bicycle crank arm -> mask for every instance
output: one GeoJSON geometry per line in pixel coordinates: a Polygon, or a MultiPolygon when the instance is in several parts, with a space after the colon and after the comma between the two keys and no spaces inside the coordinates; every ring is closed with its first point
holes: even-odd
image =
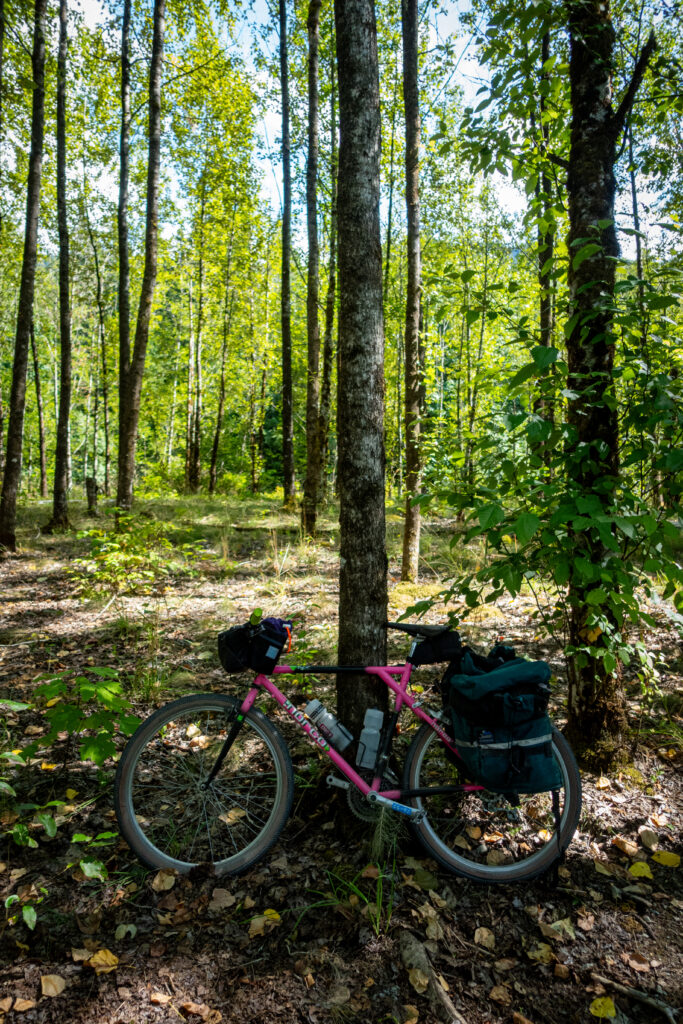
{"type": "Polygon", "coordinates": [[[426,816],[426,811],[423,809],[416,809],[382,796],[372,790],[366,796],[366,800],[371,803],[378,803],[388,807],[390,809],[406,816],[418,823],[423,821],[426,816]]]}
{"type": "Polygon", "coordinates": [[[350,784],[347,780],[343,780],[336,777],[332,775],[328,775],[326,779],[327,787],[334,787],[346,790],[350,789],[350,784]]]}

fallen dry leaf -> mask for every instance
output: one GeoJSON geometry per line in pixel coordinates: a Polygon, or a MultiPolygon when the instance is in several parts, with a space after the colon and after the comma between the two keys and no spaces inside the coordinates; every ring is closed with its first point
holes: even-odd
{"type": "Polygon", "coordinates": [[[480,927],[475,930],[474,939],[475,944],[483,946],[485,948],[492,950],[495,946],[495,935],[491,930],[485,927],[480,927]]]}
{"type": "Polygon", "coordinates": [[[659,838],[655,832],[647,827],[645,825],[639,829],[639,837],[641,842],[645,848],[652,851],[656,849],[659,841],[659,838]]]}
{"type": "Polygon", "coordinates": [[[378,879],[380,875],[380,870],[377,865],[372,864],[368,864],[361,873],[361,877],[365,878],[374,879],[378,879]]]}
{"type": "Polygon", "coordinates": [[[66,986],[66,981],[62,976],[50,974],[50,975],[41,976],[41,991],[43,996],[49,997],[53,997],[62,993],[66,986]]]}
{"type": "Polygon", "coordinates": [[[669,851],[659,850],[653,853],[652,858],[655,862],[661,865],[673,868],[679,867],[680,863],[680,855],[669,851]]]}
{"type": "Polygon", "coordinates": [[[181,1009],[190,1016],[198,1016],[205,1020],[209,1017],[211,1011],[210,1007],[205,1004],[201,1004],[191,1001],[187,1001],[181,1004],[181,1009]]]}
{"type": "Polygon", "coordinates": [[[612,845],[628,856],[633,857],[637,854],[639,849],[637,844],[621,836],[617,836],[612,839],[612,845]]]}
{"type": "Polygon", "coordinates": [[[84,964],[93,968],[97,974],[108,973],[115,970],[118,966],[119,960],[111,951],[105,948],[98,951],[91,956],[84,964]]]}
{"type": "Polygon", "coordinates": [[[512,995],[509,989],[503,985],[495,985],[489,993],[489,998],[494,1001],[502,1005],[509,1005],[512,1000],[512,995]]]}
{"type": "Polygon", "coordinates": [[[600,790],[605,790],[611,788],[611,783],[609,779],[604,776],[600,776],[596,782],[596,788],[600,790]]]}
{"type": "Polygon", "coordinates": [[[533,1024],[530,1020],[519,1012],[514,1011],[512,1020],[513,1024],[533,1024]]]}
{"type": "Polygon", "coordinates": [[[593,1000],[589,1008],[590,1013],[597,1018],[614,1018],[616,1015],[616,1009],[613,1000],[608,996],[603,996],[593,1000]]]}
{"type": "Polygon", "coordinates": [[[150,1000],[153,1004],[158,1005],[163,1005],[171,1001],[171,997],[169,994],[155,991],[151,993],[150,1000]]]}
{"type": "Polygon", "coordinates": [[[37,1004],[35,1000],[19,998],[18,996],[14,1003],[13,1010],[16,1012],[24,1012],[34,1008],[37,1004]]]}
{"type": "Polygon", "coordinates": [[[12,1005],[13,997],[10,996],[0,999],[0,1013],[5,1013],[9,1011],[12,1005]]]}
{"type": "Polygon", "coordinates": [[[351,995],[350,989],[345,984],[337,984],[332,990],[327,999],[328,1003],[337,1006],[342,1006],[349,1002],[351,995]]]}
{"type": "Polygon", "coordinates": [[[637,972],[646,973],[650,971],[650,962],[641,954],[636,952],[622,953],[621,960],[637,972]]]}
{"type": "Polygon", "coordinates": [[[502,958],[494,962],[494,969],[500,971],[506,972],[513,969],[517,966],[518,960],[511,958],[502,958]]]}
{"type": "Polygon", "coordinates": [[[88,960],[92,955],[92,951],[85,948],[72,948],[71,951],[72,959],[76,962],[80,962],[88,960]]]}
{"type": "Polygon", "coordinates": [[[562,980],[568,979],[570,975],[570,971],[568,966],[564,964],[557,963],[554,968],[554,976],[562,980]]]}
{"type": "Polygon", "coordinates": [[[642,861],[638,861],[629,867],[629,873],[635,877],[643,877],[651,879],[654,877],[648,864],[642,861]]]}
{"type": "Polygon", "coordinates": [[[551,947],[546,943],[538,943],[534,948],[527,950],[527,956],[536,962],[548,964],[552,962],[555,958],[551,947]]]}
{"type": "Polygon", "coordinates": [[[404,1015],[402,1024],[417,1024],[419,1017],[418,1008],[411,1004],[404,1004],[402,1008],[404,1012],[404,1015]]]}
{"type": "Polygon", "coordinates": [[[420,969],[415,967],[410,969],[408,974],[410,983],[411,985],[418,994],[422,994],[427,990],[429,983],[429,977],[425,972],[420,969]]]}
{"type": "Polygon", "coordinates": [[[175,870],[161,869],[155,876],[151,883],[153,891],[160,892],[170,890],[175,884],[177,876],[175,870]]]}
{"type": "Polygon", "coordinates": [[[216,911],[229,908],[236,903],[236,898],[229,890],[222,888],[214,888],[211,901],[208,907],[209,911],[216,911]]]}

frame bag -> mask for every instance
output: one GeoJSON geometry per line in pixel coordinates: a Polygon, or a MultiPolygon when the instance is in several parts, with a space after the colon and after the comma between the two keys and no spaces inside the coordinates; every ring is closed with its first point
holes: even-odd
{"type": "Polygon", "coordinates": [[[442,686],[445,706],[450,715],[453,736],[459,755],[472,779],[492,791],[504,794],[511,799],[521,793],[546,792],[560,788],[563,781],[560,767],[552,752],[552,726],[548,713],[550,667],[543,661],[530,662],[514,656],[512,649],[508,647],[501,650],[495,648],[486,659],[465,648],[456,664],[452,663],[444,678],[442,686]]]}

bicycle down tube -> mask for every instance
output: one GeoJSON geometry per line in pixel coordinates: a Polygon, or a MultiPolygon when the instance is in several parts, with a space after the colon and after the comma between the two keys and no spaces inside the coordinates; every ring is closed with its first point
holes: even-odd
{"type": "MultiPolygon", "coordinates": [[[[352,766],[325,738],[303,712],[295,706],[266,674],[258,674],[240,709],[240,715],[245,716],[254,705],[259,690],[266,690],[301,729],[364,796],[375,793],[374,800],[386,805],[410,818],[418,819],[424,816],[424,812],[401,803],[402,798],[421,795],[423,791],[404,791],[400,789],[380,790],[381,778],[377,775],[371,784],[365,781],[352,766]]],[[[379,677],[393,693],[395,698],[394,713],[397,717],[405,704],[415,716],[428,725],[448,748],[455,752],[452,741],[435,718],[424,712],[407,688],[413,666],[409,662],[402,666],[366,666],[355,670],[379,677]],[[400,676],[399,681],[394,680],[394,676],[400,676]]],[[[273,670],[273,674],[288,675],[299,674],[300,668],[277,664],[273,670]]],[[[483,788],[475,783],[449,787],[438,787],[445,790],[475,791],[483,788]]],[[[325,666],[325,671],[330,673],[346,667],[340,666],[325,666]]],[[[321,671],[321,666],[306,666],[306,672],[321,671]]]]}

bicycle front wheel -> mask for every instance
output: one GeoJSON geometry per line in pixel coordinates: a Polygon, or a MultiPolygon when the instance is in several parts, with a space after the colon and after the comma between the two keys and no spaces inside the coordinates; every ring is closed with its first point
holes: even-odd
{"type": "Polygon", "coordinates": [[[121,833],[139,859],[152,868],[174,869],[183,874],[199,864],[212,865],[216,874],[237,874],[260,860],[277,839],[291,811],[294,784],[291,759],[285,741],[276,727],[257,709],[250,710],[216,778],[207,786],[206,781],[222,749],[240,700],[224,695],[197,695],[180,699],[162,707],[141,724],[128,743],[121,758],[115,779],[115,806],[121,833]]]}
{"type": "MultiPolygon", "coordinates": [[[[521,794],[519,806],[513,806],[503,795],[485,790],[459,791],[409,798],[406,802],[426,810],[426,817],[421,823],[411,823],[411,829],[426,851],[445,868],[459,875],[479,882],[500,883],[527,881],[547,871],[568,845],[577,827],[581,805],[581,781],[575,758],[565,738],[553,727],[553,754],[560,768],[563,782],[559,792],[560,828],[559,843],[551,793],[521,794]]],[[[430,727],[422,725],[409,749],[404,768],[403,787],[410,790],[442,786],[459,786],[467,781],[462,771],[449,760],[445,747],[430,727]]]]}

